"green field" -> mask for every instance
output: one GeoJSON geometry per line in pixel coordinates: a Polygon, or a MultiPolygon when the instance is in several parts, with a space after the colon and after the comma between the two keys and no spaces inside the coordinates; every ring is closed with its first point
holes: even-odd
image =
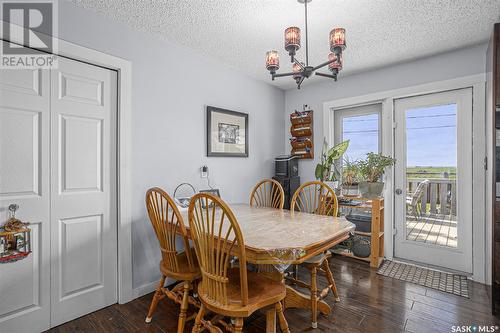
{"type": "Polygon", "coordinates": [[[448,178],[451,179],[456,179],[456,167],[438,167],[430,166],[432,167],[426,166],[412,166],[407,168],[407,178],[436,179],[448,178]],[[445,176],[445,173],[448,173],[448,177],[445,176]]]}

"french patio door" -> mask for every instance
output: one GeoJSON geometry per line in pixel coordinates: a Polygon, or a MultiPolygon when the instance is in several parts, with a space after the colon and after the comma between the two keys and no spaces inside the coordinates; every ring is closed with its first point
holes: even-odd
{"type": "Polygon", "coordinates": [[[395,203],[395,257],[468,273],[472,273],[472,89],[468,88],[413,97],[397,99],[394,103],[395,129],[395,203]]]}
{"type": "Polygon", "coordinates": [[[8,204],[19,204],[17,218],[31,223],[31,254],[25,259],[16,262],[0,264],[0,332],[39,332],[116,302],[117,298],[116,161],[116,113],[117,107],[116,72],[65,58],[59,58],[59,68],[51,70],[0,70],[0,225],[6,221],[8,204]]]}

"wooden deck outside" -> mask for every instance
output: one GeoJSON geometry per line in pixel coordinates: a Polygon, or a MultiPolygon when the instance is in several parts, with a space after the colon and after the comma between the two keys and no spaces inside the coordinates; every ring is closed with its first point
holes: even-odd
{"type": "Polygon", "coordinates": [[[407,239],[413,241],[421,242],[434,245],[445,246],[455,248],[457,247],[457,220],[455,215],[448,215],[427,213],[427,214],[423,215],[417,219],[413,216],[408,216],[406,221],[407,239]]]}

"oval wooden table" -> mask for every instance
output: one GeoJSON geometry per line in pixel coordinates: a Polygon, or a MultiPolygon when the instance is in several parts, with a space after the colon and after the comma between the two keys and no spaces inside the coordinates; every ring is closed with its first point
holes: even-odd
{"type": "MultiPolygon", "coordinates": [[[[260,207],[252,207],[247,204],[232,204],[230,207],[238,221],[245,243],[247,262],[259,265],[266,269],[263,273],[274,279],[284,280],[284,269],[289,265],[302,263],[306,260],[327,250],[348,238],[350,233],[354,230],[355,226],[342,217],[334,217],[260,207]]],[[[310,310],[311,305],[310,296],[300,292],[287,285],[287,293],[284,303],[285,308],[302,308],[310,310]]],[[[276,332],[276,314],[273,306],[266,314],[267,321],[266,332],[271,333],[276,332]]],[[[318,305],[318,310],[327,316],[331,311],[330,306],[322,300],[318,305]]],[[[188,211],[181,211],[185,225],[189,229],[188,211]]]]}

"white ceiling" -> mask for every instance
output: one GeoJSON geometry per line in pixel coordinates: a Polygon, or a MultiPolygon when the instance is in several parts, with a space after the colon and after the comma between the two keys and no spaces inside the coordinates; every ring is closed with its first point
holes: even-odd
{"type": "MultiPolygon", "coordinates": [[[[500,20],[500,0],[314,0],[309,5],[309,62],[313,65],[326,61],[329,50],[328,35],[331,28],[340,26],[346,29],[347,48],[344,54],[344,69],[340,76],[440,53],[484,42],[489,38],[493,23],[500,20]]],[[[162,0],[140,1],[136,0],[69,0],[80,6],[97,11],[114,20],[119,21],[135,28],[187,46],[201,53],[214,58],[256,78],[286,89],[296,87],[291,77],[277,79],[272,83],[265,67],[265,51],[276,48],[280,53],[281,71],[287,71],[291,68],[288,56],[283,47],[283,32],[286,27],[296,25],[303,30],[304,18],[303,6],[294,0],[162,0]]],[[[298,51],[298,58],[303,60],[305,46],[298,51]]],[[[329,80],[315,77],[307,81],[329,80]]]]}

